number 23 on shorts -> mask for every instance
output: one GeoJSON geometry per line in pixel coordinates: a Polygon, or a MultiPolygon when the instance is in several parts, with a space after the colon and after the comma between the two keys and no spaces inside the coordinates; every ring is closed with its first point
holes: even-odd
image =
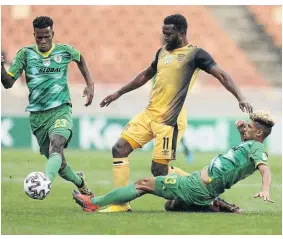
{"type": "Polygon", "coordinates": [[[67,123],[67,120],[65,119],[57,119],[55,122],[55,128],[62,128],[66,127],[67,123]]]}
{"type": "Polygon", "coordinates": [[[164,183],[167,184],[175,184],[177,179],[177,175],[171,175],[166,177],[165,176],[164,183]]]}

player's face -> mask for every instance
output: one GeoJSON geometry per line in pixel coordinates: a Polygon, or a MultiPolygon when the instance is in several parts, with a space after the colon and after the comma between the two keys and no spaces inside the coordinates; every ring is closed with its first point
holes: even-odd
{"type": "Polygon", "coordinates": [[[244,138],[245,142],[247,140],[255,140],[259,137],[260,137],[262,133],[260,129],[256,128],[255,122],[254,121],[250,121],[247,125],[244,132],[244,138]]]}
{"type": "Polygon", "coordinates": [[[50,50],[52,46],[52,42],[54,34],[54,33],[51,27],[47,27],[42,29],[34,28],[34,35],[36,43],[38,47],[38,50],[42,52],[46,52],[50,50]]]}
{"type": "Polygon", "coordinates": [[[164,40],[166,44],[166,50],[173,50],[177,48],[180,44],[181,40],[180,42],[179,36],[180,38],[178,31],[175,29],[173,24],[169,24],[171,25],[163,25],[163,29],[162,30],[164,38],[164,40]]]}

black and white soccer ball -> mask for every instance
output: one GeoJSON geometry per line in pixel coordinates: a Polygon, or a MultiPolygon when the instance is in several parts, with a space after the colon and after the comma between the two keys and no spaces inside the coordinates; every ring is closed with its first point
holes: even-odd
{"type": "Polygon", "coordinates": [[[51,189],[51,183],[46,174],[45,174],[41,172],[32,172],[25,178],[24,183],[24,190],[27,195],[31,198],[33,199],[42,200],[46,198],[46,197],[49,193],[51,189]]]}

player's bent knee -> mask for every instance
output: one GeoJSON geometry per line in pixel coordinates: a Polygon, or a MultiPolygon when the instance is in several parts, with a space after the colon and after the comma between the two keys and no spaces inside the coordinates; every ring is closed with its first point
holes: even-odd
{"type": "Polygon", "coordinates": [[[149,179],[148,178],[145,178],[141,179],[135,182],[134,185],[137,187],[141,187],[147,185],[147,183],[149,179]]]}
{"type": "Polygon", "coordinates": [[[58,135],[53,135],[52,137],[51,135],[50,144],[50,153],[58,152],[56,153],[62,153],[62,152],[67,141],[64,136],[58,135]]]}
{"type": "Polygon", "coordinates": [[[142,195],[146,193],[152,193],[154,192],[154,188],[155,182],[156,181],[152,180],[154,178],[144,178],[139,180],[134,183],[136,189],[139,194],[142,195]]]}
{"type": "Polygon", "coordinates": [[[168,174],[168,165],[157,163],[153,161],[152,162],[151,171],[153,175],[153,176],[157,177],[155,176],[164,176],[168,174]]]}
{"type": "Polygon", "coordinates": [[[117,158],[128,157],[128,155],[132,152],[132,148],[130,144],[125,140],[123,139],[119,139],[112,148],[112,154],[114,158],[117,158]]]}

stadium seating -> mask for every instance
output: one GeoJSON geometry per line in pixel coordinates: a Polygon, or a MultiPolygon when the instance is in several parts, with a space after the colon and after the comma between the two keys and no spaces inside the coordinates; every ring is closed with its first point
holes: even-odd
{"type": "MultiPolygon", "coordinates": [[[[15,20],[11,16],[12,6],[2,6],[2,47],[8,52],[8,57],[12,58],[20,47],[34,43],[32,32],[32,21],[36,16],[45,15],[50,15],[54,19],[55,42],[70,44],[81,51],[85,57],[92,74],[97,82],[109,83],[118,82],[127,82],[140,71],[149,65],[155,53],[161,45],[162,34],[161,29],[164,17],[174,13],[182,13],[188,20],[188,37],[190,42],[207,50],[212,55],[222,68],[229,72],[240,86],[264,86],[269,85],[258,72],[253,64],[246,55],[220,26],[211,14],[209,9],[204,6],[31,6],[31,12],[27,18],[15,20]]],[[[70,67],[69,82],[80,83],[85,82],[76,67],[70,67]]],[[[220,83],[206,74],[200,74],[202,85],[209,86],[214,85],[219,87],[220,83]]]]}
{"type": "Polygon", "coordinates": [[[275,44],[278,48],[282,48],[282,6],[248,6],[248,7],[251,12],[255,17],[255,18],[258,23],[263,25],[267,33],[273,40],[275,44]]]}

